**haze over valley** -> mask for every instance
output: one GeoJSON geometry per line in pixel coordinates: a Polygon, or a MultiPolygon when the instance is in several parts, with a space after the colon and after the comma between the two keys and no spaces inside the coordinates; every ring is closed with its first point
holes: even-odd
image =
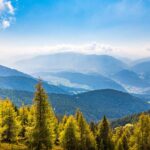
{"type": "Polygon", "coordinates": [[[21,106],[22,102],[28,105],[32,103],[33,95],[34,90],[39,78],[43,80],[43,85],[49,96],[56,113],[59,115],[67,114],[71,114],[75,112],[76,108],[80,108],[83,112],[88,120],[97,120],[106,114],[108,118],[113,119],[123,117],[123,116],[148,110],[150,109],[150,103],[149,105],[150,97],[150,71],[149,69],[150,59],[136,60],[137,61],[126,62],[120,58],[113,57],[109,55],[94,55],[79,53],[69,52],[60,53],[45,55],[40,55],[29,59],[25,59],[15,62],[14,68],[17,68],[17,70],[3,66],[0,66],[0,95],[3,99],[9,97],[17,106],[21,106]]]}

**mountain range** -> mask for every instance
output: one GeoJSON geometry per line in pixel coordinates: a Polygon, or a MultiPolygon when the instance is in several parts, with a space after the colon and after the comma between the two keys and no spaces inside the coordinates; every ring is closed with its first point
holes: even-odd
{"type": "Polygon", "coordinates": [[[39,77],[43,79],[43,85],[50,98],[57,115],[68,114],[73,114],[78,107],[85,115],[88,120],[96,120],[100,119],[103,115],[107,115],[111,119],[119,118],[129,114],[136,113],[150,109],[150,77],[148,65],[150,62],[148,59],[129,63],[124,62],[111,56],[103,55],[88,55],[76,53],[62,53],[58,54],[55,54],[39,56],[32,59],[26,60],[21,61],[16,63],[15,69],[10,68],[0,65],[0,97],[5,98],[10,98],[14,101],[15,105],[20,106],[23,102],[26,104],[31,104],[33,97],[33,93],[39,77]]]}
{"type": "MultiPolygon", "coordinates": [[[[35,89],[35,85],[36,85],[38,81],[39,80],[27,74],[21,72],[17,70],[6,67],[1,65],[0,68],[0,88],[3,89],[21,90],[25,91],[29,91],[33,92],[35,89]]],[[[65,93],[65,91],[64,91],[58,87],[54,85],[51,85],[44,81],[43,84],[44,88],[50,93],[65,93]]]]}
{"type": "Polygon", "coordinates": [[[32,73],[39,72],[44,72],[55,71],[53,72],[60,71],[77,72],[86,73],[90,73],[92,72],[101,74],[110,75],[122,70],[123,69],[127,67],[122,61],[111,56],[105,55],[89,55],[77,53],[67,52],[65,53],[59,53],[47,55],[43,55],[35,57],[30,59],[22,60],[18,62],[16,62],[16,66],[21,70],[22,69],[23,71],[32,73]]]}
{"type": "Polygon", "coordinates": [[[86,91],[98,89],[104,89],[108,88],[122,91],[126,91],[130,93],[143,94],[150,94],[150,58],[142,59],[134,61],[124,61],[128,59],[120,59],[107,55],[93,55],[95,54],[90,55],[77,53],[67,52],[65,53],[59,53],[47,55],[42,55],[29,59],[19,61],[15,63],[16,67],[21,70],[25,72],[30,73],[36,77],[40,76],[42,78],[50,83],[57,85],[71,87],[69,88],[74,88],[74,92],[81,92],[79,90],[75,90],[75,88],[82,89],[81,91],[86,91]]]}
{"type": "Polygon", "coordinates": [[[100,74],[94,73],[87,73],[71,72],[67,72],[63,71],[61,72],[47,72],[34,74],[35,78],[36,76],[40,76],[45,80],[52,84],[59,85],[63,85],[67,87],[74,88],[74,92],[80,92],[79,88],[82,89],[81,92],[83,91],[87,91],[101,89],[113,89],[121,91],[126,91],[121,85],[110,78],[104,76],[100,74]],[[78,90],[75,90],[76,89],[78,90]]]}

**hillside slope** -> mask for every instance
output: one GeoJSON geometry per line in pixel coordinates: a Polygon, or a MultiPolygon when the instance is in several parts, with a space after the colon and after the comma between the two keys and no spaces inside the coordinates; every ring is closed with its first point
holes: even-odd
{"type": "Polygon", "coordinates": [[[133,66],[132,69],[136,72],[143,74],[150,74],[150,59],[142,62],[140,62],[138,63],[133,66]]]}
{"type": "Polygon", "coordinates": [[[143,114],[149,114],[150,116],[150,110],[148,111],[143,112],[135,114],[134,114],[127,116],[124,117],[116,120],[114,120],[111,122],[111,126],[114,128],[119,126],[123,126],[130,123],[134,123],[138,121],[140,115],[143,114]]]}
{"type": "MultiPolygon", "coordinates": [[[[0,77],[0,88],[3,89],[8,89],[17,90],[28,91],[33,92],[35,88],[35,86],[38,82],[38,80],[33,78],[26,77],[20,76],[10,76],[8,77],[0,77]]],[[[50,93],[65,93],[65,91],[64,91],[60,88],[56,86],[48,84],[49,83],[43,82],[43,85],[46,90],[50,93]]]]}
{"type": "Polygon", "coordinates": [[[14,76],[19,76],[28,77],[32,77],[30,75],[26,74],[15,69],[10,68],[5,66],[0,65],[0,75],[1,77],[14,76]]]}
{"type": "Polygon", "coordinates": [[[94,73],[90,74],[81,73],[77,72],[45,72],[41,73],[38,73],[36,76],[40,75],[42,78],[52,84],[61,85],[67,86],[71,88],[84,89],[85,89],[85,91],[101,89],[113,89],[121,91],[125,91],[125,89],[120,85],[116,82],[112,80],[111,79],[99,74],[94,73]]]}
{"type": "MultiPolygon", "coordinates": [[[[28,91],[33,92],[36,84],[37,84],[38,80],[29,75],[14,69],[10,68],[0,65],[0,88],[3,89],[8,89],[17,90],[28,91]]],[[[66,93],[65,91],[58,87],[53,85],[51,85],[45,82],[43,82],[43,85],[46,90],[50,93],[66,93]]]]}
{"type": "MultiPolygon", "coordinates": [[[[88,92],[80,94],[73,95],[57,94],[49,94],[49,97],[56,113],[58,115],[69,114],[73,114],[77,108],[80,108],[83,113],[88,120],[93,120],[97,121],[98,120],[104,115],[111,119],[119,118],[128,115],[135,113],[136,113],[150,109],[150,105],[143,101],[138,98],[137,98],[126,93],[121,92],[114,90],[98,90],[96,91],[88,92]]],[[[31,92],[20,91],[8,90],[0,90],[0,97],[4,98],[8,97],[12,99],[16,105],[20,106],[23,100],[26,104],[30,104],[32,103],[33,95],[35,95],[31,92]]]]}

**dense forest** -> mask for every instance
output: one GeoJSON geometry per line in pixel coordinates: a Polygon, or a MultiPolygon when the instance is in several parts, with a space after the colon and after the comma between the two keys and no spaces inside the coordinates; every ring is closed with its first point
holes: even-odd
{"type": "Polygon", "coordinates": [[[150,150],[150,116],[148,113],[144,113],[138,116],[138,119],[132,123],[121,126],[112,127],[105,115],[99,122],[87,122],[82,113],[78,108],[74,115],[65,115],[62,117],[57,117],[50,103],[47,95],[45,91],[42,86],[42,82],[39,82],[36,87],[36,90],[32,106],[27,106],[23,104],[19,108],[14,105],[11,100],[8,99],[0,100],[0,150],[52,150],[50,149],[57,150],[150,150]]]}

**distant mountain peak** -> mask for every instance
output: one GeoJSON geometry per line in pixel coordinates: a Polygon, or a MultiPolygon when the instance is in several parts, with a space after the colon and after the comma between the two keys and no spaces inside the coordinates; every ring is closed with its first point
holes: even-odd
{"type": "Polygon", "coordinates": [[[46,55],[40,55],[35,57],[31,59],[25,60],[20,61],[16,63],[19,69],[25,70],[27,72],[32,72],[32,73],[36,72],[40,72],[59,71],[66,71],[85,72],[96,72],[98,73],[107,75],[115,73],[127,67],[125,63],[124,63],[120,60],[114,57],[107,55],[86,54],[70,52],[65,52],[63,53],[58,53],[46,55]]]}

